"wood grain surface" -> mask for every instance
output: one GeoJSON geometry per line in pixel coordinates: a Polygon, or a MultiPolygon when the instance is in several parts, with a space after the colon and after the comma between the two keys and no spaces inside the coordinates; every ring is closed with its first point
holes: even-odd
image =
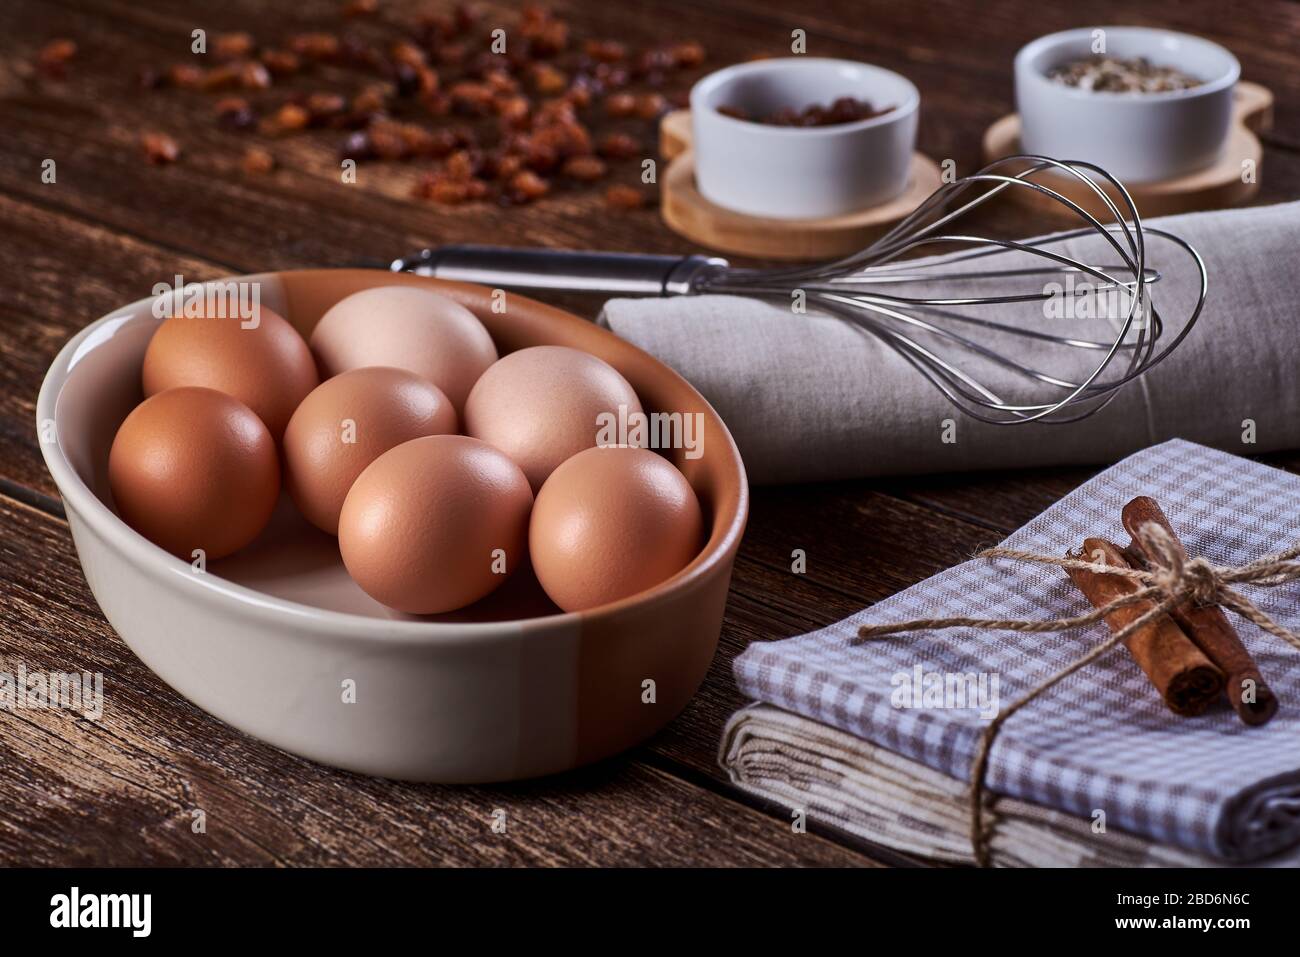
{"type": "MultiPolygon", "coordinates": [[[[104,673],[106,708],[98,723],[61,711],[0,712],[0,864],[868,865],[909,861],[817,826],[796,835],[787,813],[734,790],[716,763],[720,727],[743,700],[731,680],[730,661],[750,642],[781,638],[827,624],[957,562],[1015,528],[1091,474],[1081,469],[864,481],[757,490],[727,609],[720,650],[704,687],[684,713],[647,745],[599,765],[554,778],[504,787],[458,788],[403,784],[332,771],[257,742],[196,709],[153,676],[112,632],[88,591],[34,432],[34,401],[45,370],[62,344],[85,324],[180,273],[194,280],[239,272],[384,261],[429,243],[476,242],[660,252],[695,251],[661,223],[654,209],[611,213],[597,191],[566,191],[527,207],[441,207],[409,197],[418,165],[362,165],[356,185],[339,184],[336,131],[269,140],[219,129],[207,93],[146,94],[137,87],[136,70],[185,61],[191,30],[246,30],[260,37],[336,27],[341,3],[330,0],[169,3],[162,0],[6,0],[0,9],[0,667],[104,673]],[[28,64],[56,36],[76,39],[79,53],[61,81],[34,74],[28,64]],[[185,151],[174,166],[149,167],[137,144],[144,129],[169,131],[185,151]],[[245,141],[268,144],[280,165],[268,176],[249,176],[239,166],[245,141]],[[792,575],[789,555],[798,547],[808,552],[807,574],[792,575]],[[42,183],[41,162],[57,159],[58,183],[42,183]],[[496,810],[507,813],[504,835],[490,829],[496,810]],[[204,811],[205,832],[192,829],[196,809],[204,811]]],[[[1010,109],[1013,52],[1037,34],[1087,23],[1148,23],[1187,29],[1227,44],[1243,62],[1243,76],[1269,86],[1277,96],[1274,127],[1265,134],[1261,203],[1300,197],[1300,5],[1280,0],[1229,6],[1207,0],[1143,4],[1012,2],[972,4],[955,0],[910,4],[845,0],[795,5],[782,0],[665,0],[651,5],[568,1],[550,3],[584,36],[613,36],[633,46],[695,38],[709,49],[705,69],[788,49],[792,29],[806,30],[809,53],[868,60],[906,73],[923,91],[919,148],[964,170],[976,168],[983,129],[1010,109]]],[[[1011,236],[1043,231],[1053,224],[1005,204],[981,214],[980,227],[1011,236]]],[[[600,302],[566,295],[553,301],[591,316],[600,302]]],[[[482,3],[487,15],[514,23],[512,4],[482,3]]],[[[415,6],[388,0],[383,8],[401,12],[415,6]]]]}

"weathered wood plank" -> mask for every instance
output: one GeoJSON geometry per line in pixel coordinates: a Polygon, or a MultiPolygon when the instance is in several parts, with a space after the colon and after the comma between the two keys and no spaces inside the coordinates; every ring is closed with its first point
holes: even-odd
{"type": "MultiPolygon", "coordinates": [[[[449,210],[408,199],[415,167],[365,166],[355,187],[338,182],[334,132],[269,141],[282,167],[268,178],[249,177],[238,168],[241,139],[215,127],[209,95],[141,95],[133,86],[136,65],[183,60],[189,29],[307,30],[337,21],[335,0],[266,5],[247,0],[199,6],[197,15],[161,4],[98,0],[75,3],[10,0],[0,15],[0,454],[0,583],[0,654],[61,671],[89,661],[109,679],[110,712],[99,726],[56,712],[0,713],[0,765],[0,858],[35,863],[836,863],[861,863],[862,856],[814,836],[793,837],[778,811],[746,807],[721,781],[714,754],[721,724],[743,702],[730,676],[730,661],[748,642],[784,637],[829,623],[951,564],[1026,520],[1090,474],[1079,470],[859,482],[759,491],[737,568],[719,652],[704,688],[684,713],[644,749],[585,771],[510,788],[425,788],[337,773],[286,756],[225,727],[167,690],[112,634],[85,587],[38,452],[32,422],[36,387],[54,353],[78,327],[179,271],[194,279],[230,272],[381,260],[427,242],[463,241],[661,251],[688,250],[649,210],[623,217],[606,214],[598,194],[561,193],[525,210],[480,206],[449,210]],[[14,64],[59,34],[76,36],[82,49],[67,81],[38,83],[19,77],[14,64]],[[143,127],[176,132],[188,151],[180,165],[157,170],[143,163],[135,138],[143,127]],[[189,812],[200,805],[209,812],[207,835],[191,834],[189,812]],[[500,806],[510,815],[508,835],[492,835],[489,814],[500,806]],[[40,183],[40,161],[57,157],[59,184],[40,183]],[[789,569],[796,547],[807,552],[806,574],[789,569]]],[[[710,66],[786,49],[791,28],[808,30],[811,53],[868,59],[907,73],[924,91],[921,148],[966,170],[978,163],[978,136],[1011,102],[1010,55],[1031,36],[1078,22],[1066,9],[1010,3],[994,10],[954,2],[869,5],[843,0],[796,10],[775,0],[672,0],[654,5],[562,3],[552,4],[586,30],[642,43],[673,37],[701,39],[711,52],[710,66]]],[[[1239,54],[1247,75],[1279,93],[1277,125],[1269,137],[1261,203],[1300,195],[1300,115],[1294,42],[1299,6],[1268,2],[1223,18],[1208,0],[1134,10],[1103,0],[1097,21],[1160,22],[1217,38],[1239,54]]],[[[978,227],[1015,235],[1052,228],[1012,207],[979,217],[978,227]]],[[[590,315],[598,303],[567,297],[561,303],[590,315]]],[[[492,16],[512,23],[507,4],[482,4],[492,16]]]]}
{"type": "Polygon", "coordinates": [[[57,494],[43,463],[36,436],[35,407],[40,384],[56,354],[73,334],[91,321],[121,305],[149,294],[153,284],[177,273],[210,277],[225,271],[220,265],[185,253],[136,240],[115,230],[76,220],[35,203],[16,201],[0,192],[0,263],[4,263],[4,278],[0,285],[0,452],[0,477],[49,495],[57,494]]]}
{"type": "Polygon", "coordinates": [[[0,670],[103,673],[105,708],[97,723],[59,709],[0,711],[0,752],[5,755],[0,783],[0,861],[28,864],[523,864],[860,865],[867,859],[817,836],[794,834],[787,823],[637,760],[637,752],[574,773],[516,785],[472,788],[414,785],[339,772],[285,754],[227,727],[176,695],[135,658],[99,614],[80,574],[65,525],[38,511],[0,497],[0,596],[0,670]],[[507,833],[491,832],[493,811],[506,810],[507,833]],[[206,833],[193,833],[194,809],[206,812],[206,833]]]}

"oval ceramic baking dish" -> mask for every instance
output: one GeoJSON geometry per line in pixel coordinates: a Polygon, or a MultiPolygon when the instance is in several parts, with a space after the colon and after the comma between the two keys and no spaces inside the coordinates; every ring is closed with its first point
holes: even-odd
{"type": "Polygon", "coordinates": [[[666,451],[694,488],[708,516],[706,545],[689,566],[650,591],[582,613],[562,614],[522,585],[465,612],[431,619],[404,617],[371,601],[347,576],[334,546],[282,504],[260,541],[199,573],[123,524],[113,510],[106,477],[108,452],[118,425],[140,398],[140,370],[145,348],[158,321],[147,298],[93,322],[63,348],[47,374],[37,403],[38,424],[53,422],[56,440],[43,445],[46,464],[60,490],[85,577],[109,622],[137,655],[170,686],[213,715],[287,751],[349,770],[403,779],[465,783],[515,779],[565,770],[618,752],[647,738],[680,712],[701,684],[716,648],[733,564],[747,515],[747,483],[735,443],[714,410],[676,373],[628,343],[569,313],[511,294],[504,314],[493,310],[490,289],[372,270],[318,270],[235,277],[259,284],[261,299],[307,335],[328,306],[355,291],[378,285],[431,283],[472,310],[488,328],[502,353],[531,345],[558,344],[583,349],[611,363],[633,384],[647,410],[703,414],[705,441],[699,458],[666,451]]]}

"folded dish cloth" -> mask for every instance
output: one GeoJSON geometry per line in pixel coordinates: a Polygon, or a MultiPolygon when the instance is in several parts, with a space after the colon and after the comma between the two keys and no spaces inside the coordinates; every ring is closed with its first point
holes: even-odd
{"type": "MultiPolygon", "coordinates": [[[[1300,202],[1276,206],[1189,214],[1150,221],[1190,242],[1203,255],[1208,271],[1208,297],[1200,320],[1180,347],[1094,417],[1073,424],[991,426],[963,416],[895,351],[836,317],[796,314],[785,304],[728,296],[610,300],[599,321],[679,371],[716,407],[736,438],[752,482],[763,483],[984,468],[1103,463],[1165,439],[1179,437],[1246,454],[1300,446],[1300,335],[1297,330],[1300,273],[1288,267],[1300,242],[1300,202]],[[945,418],[956,420],[955,442],[944,442],[945,418]],[[1246,418],[1253,421],[1253,444],[1242,444],[1246,418]]],[[[1151,237],[1148,260],[1163,276],[1152,288],[1155,305],[1170,324],[1188,314],[1201,287],[1193,262],[1170,242],[1151,237]]],[[[1022,339],[992,341],[977,333],[984,342],[1013,350],[1029,364],[1075,378],[1097,363],[1097,353],[1038,344],[1022,339]]],[[[985,308],[977,314],[1058,334],[1114,339],[1107,319],[1045,319],[1041,307],[1020,305],[1000,313],[985,308]]],[[[1119,258],[1098,235],[1056,246],[1091,263],[1116,264],[1119,258]]],[[[1014,380],[988,376],[981,365],[980,376],[998,387],[1014,380]]],[[[1008,268],[1005,257],[992,257],[988,268],[1008,268]]],[[[977,280],[987,293],[1005,281],[977,280]]]]}
{"type": "MultiPolygon", "coordinates": [[[[862,739],[801,716],[760,703],[741,709],[728,721],[720,749],[720,762],[734,784],[767,800],[806,812],[810,821],[830,825],[878,844],[941,862],[973,864],[968,783],[862,739]]],[[[1220,860],[1132,835],[1113,826],[1098,830],[1093,820],[1002,796],[987,816],[990,864],[1005,867],[1222,867],[1220,860]]],[[[1300,852],[1295,849],[1262,862],[1277,867],[1300,867],[1300,852]]]]}
{"type": "MultiPolygon", "coordinates": [[[[1102,810],[1107,825],[1213,857],[1248,862],[1282,850],[1300,840],[1300,652],[1238,619],[1238,629],[1281,704],[1277,717],[1262,727],[1245,727],[1223,701],[1196,719],[1172,715],[1128,653],[1116,648],[1010,717],[995,740],[986,781],[989,791],[1089,819],[1102,810]]],[[[957,628],[850,644],[859,625],[955,615],[1039,620],[1081,614],[1090,608],[1058,568],[1001,560],[972,559],[827,628],[788,640],[752,644],[733,663],[738,684],[749,697],[845,731],[950,776],[967,781],[979,736],[992,714],[1077,657],[1105,634],[1103,625],[1062,633],[1030,634],[957,628]],[[894,693],[920,673],[982,676],[988,696],[974,708],[894,707],[894,693]]],[[[1138,493],[1158,498],[1192,554],[1233,566],[1282,550],[1300,539],[1300,477],[1184,441],[1172,441],[1136,454],[1084,484],[1005,540],[1007,547],[1060,555],[1093,534],[1127,542],[1119,521],[1122,505],[1138,493]]],[[[1300,625],[1300,585],[1269,588],[1242,585],[1242,592],[1285,628],[1300,625]]]]}

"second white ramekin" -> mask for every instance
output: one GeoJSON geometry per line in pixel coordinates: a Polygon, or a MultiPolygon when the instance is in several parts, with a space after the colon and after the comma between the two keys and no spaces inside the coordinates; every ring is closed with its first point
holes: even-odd
{"type": "Polygon", "coordinates": [[[1177,177],[1212,165],[1222,153],[1228,137],[1234,87],[1240,75],[1240,64],[1224,47],[1196,36],[1160,29],[1140,27],[1079,28],[1041,37],[1022,48],[1015,58],[1016,101],[1021,121],[1022,150],[1064,160],[1093,162],[1124,182],[1149,182],[1177,177]],[[1055,82],[1046,76],[1052,68],[1092,54],[1100,38],[1107,55],[1122,58],[1143,57],[1158,66],[1175,67],[1203,81],[1192,89],[1155,93],[1091,92],[1055,82]]]}

